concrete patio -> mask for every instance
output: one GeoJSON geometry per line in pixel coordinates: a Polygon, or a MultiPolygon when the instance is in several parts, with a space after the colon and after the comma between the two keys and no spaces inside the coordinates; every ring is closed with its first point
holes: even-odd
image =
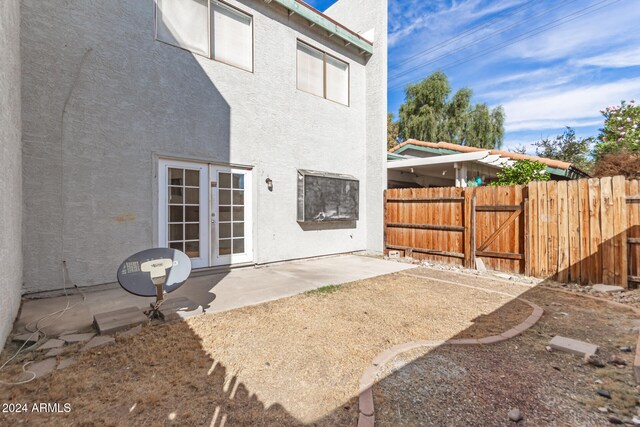
{"type": "MultiPolygon", "coordinates": [[[[414,267],[413,265],[386,261],[370,257],[354,255],[343,255],[323,258],[287,262],[264,266],[239,269],[192,277],[178,290],[168,295],[167,301],[179,297],[186,297],[198,305],[197,309],[180,313],[183,318],[205,312],[210,313],[222,312],[245,306],[257,304],[294,295],[323,286],[340,284],[405,270],[414,267]]],[[[14,327],[14,332],[23,330],[27,324],[31,328],[43,317],[55,311],[64,309],[68,304],[73,307],[56,321],[56,316],[43,320],[40,325],[47,325],[42,329],[48,336],[71,330],[83,331],[91,327],[94,315],[133,306],[141,308],[148,308],[153,299],[134,296],[115,284],[99,290],[88,288],[82,289],[84,296],[75,291],[69,298],[65,296],[37,299],[24,299],[19,317],[14,327]]]]}

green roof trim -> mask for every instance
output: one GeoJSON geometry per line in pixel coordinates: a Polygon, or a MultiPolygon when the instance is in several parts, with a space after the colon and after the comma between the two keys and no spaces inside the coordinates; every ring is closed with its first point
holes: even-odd
{"type": "Polygon", "coordinates": [[[307,20],[332,34],[357,47],[362,51],[373,55],[373,44],[329,18],[320,12],[311,7],[294,0],[273,0],[273,2],[280,4],[290,11],[299,15],[307,20]]]}

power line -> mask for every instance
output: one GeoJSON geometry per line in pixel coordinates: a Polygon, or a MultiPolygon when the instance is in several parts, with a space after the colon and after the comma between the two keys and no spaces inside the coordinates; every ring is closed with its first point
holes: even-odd
{"type": "MultiPolygon", "coordinates": [[[[390,79],[394,80],[407,74],[419,68],[433,63],[459,52],[471,46],[475,45],[496,35],[502,34],[511,29],[529,21],[534,18],[540,17],[549,13],[568,4],[576,2],[578,0],[571,0],[571,1],[564,3],[549,9],[547,9],[537,14],[522,20],[516,22],[500,30],[490,33],[484,37],[463,45],[458,48],[425,62],[424,62],[409,69],[391,76],[390,79]]],[[[556,20],[538,27],[534,30],[547,26],[571,16],[583,10],[597,6],[596,4],[568,15],[566,15],[556,20]]]]}
{"type": "MultiPolygon", "coordinates": [[[[546,24],[529,31],[490,48],[479,52],[469,57],[449,63],[439,68],[441,69],[450,68],[470,61],[484,55],[495,51],[500,48],[512,45],[516,43],[565,24],[588,14],[604,8],[620,1],[621,0],[614,0],[611,2],[592,10],[592,8],[608,1],[609,0],[604,0],[601,2],[580,10],[574,13],[552,22],[563,21],[554,25],[546,24]],[[577,16],[571,17],[581,12],[585,12],[577,16]],[[564,20],[570,17],[571,19],[564,20]]],[[[394,90],[403,86],[411,82],[411,79],[402,83],[396,84],[389,87],[389,90],[394,90]]],[[[423,67],[420,66],[407,71],[413,71],[423,67]]]]}
{"type": "Polygon", "coordinates": [[[466,37],[492,25],[493,23],[509,16],[511,16],[524,9],[529,5],[536,2],[536,0],[529,0],[529,1],[507,14],[495,17],[481,25],[472,28],[454,37],[444,40],[425,50],[408,57],[401,61],[394,64],[392,68],[396,68],[399,66],[412,61],[417,58],[441,49],[449,45],[455,41],[466,37]]]}

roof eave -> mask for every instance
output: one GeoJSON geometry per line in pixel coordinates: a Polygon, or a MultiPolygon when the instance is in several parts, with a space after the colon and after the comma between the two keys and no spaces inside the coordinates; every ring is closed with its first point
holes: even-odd
{"type": "Polygon", "coordinates": [[[361,36],[338,23],[334,21],[319,11],[304,3],[294,0],[269,0],[281,5],[290,11],[288,13],[296,13],[311,23],[323,29],[331,34],[336,36],[345,41],[345,45],[352,45],[360,49],[361,53],[373,54],[373,43],[365,39],[361,36]]]}

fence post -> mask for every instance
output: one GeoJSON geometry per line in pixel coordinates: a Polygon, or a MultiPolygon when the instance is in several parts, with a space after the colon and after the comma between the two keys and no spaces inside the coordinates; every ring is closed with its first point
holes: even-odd
{"type": "Polygon", "coordinates": [[[471,220],[470,241],[470,245],[471,255],[470,260],[471,264],[471,268],[476,269],[476,197],[474,192],[471,201],[471,220]]]}
{"type": "Polygon", "coordinates": [[[464,229],[464,243],[463,247],[464,259],[464,266],[467,268],[476,268],[472,265],[471,250],[471,212],[472,190],[467,187],[464,191],[463,213],[464,223],[463,225],[464,229]]]}
{"type": "Polygon", "coordinates": [[[531,276],[530,257],[529,217],[529,198],[527,197],[523,200],[524,206],[524,263],[525,275],[531,276]]]}
{"type": "Polygon", "coordinates": [[[383,189],[383,200],[384,205],[383,210],[383,255],[387,255],[387,250],[386,252],[388,242],[387,229],[388,218],[387,211],[388,207],[387,196],[387,189],[383,189]]]}

